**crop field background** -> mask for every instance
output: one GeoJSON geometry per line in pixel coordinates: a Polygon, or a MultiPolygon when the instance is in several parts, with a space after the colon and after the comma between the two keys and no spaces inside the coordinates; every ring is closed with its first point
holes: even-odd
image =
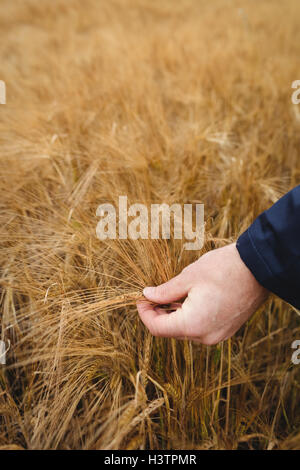
{"type": "Polygon", "coordinates": [[[213,347],[151,336],[138,317],[136,302],[146,285],[156,285],[169,279],[206,251],[232,242],[264,210],[300,181],[300,107],[291,103],[292,81],[299,79],[300,7],[299,0],[0,0],[0,79],[6,83],[7,103],[0,106],[0,262],[1,340],[10,345],[5,364],[0,365],[0,449],[300,449],[300,367],[291,363],[291,343],[300,337],[299,312],[273,296],[232,339],[213,347]],[[96,236],[98,204],[109,202],[117,206],[119,195],[127,195],[129,203],[203,203],[205,208],[205,243],[201,252],[184,251],[181,240],[99,240],[96,236]]]}

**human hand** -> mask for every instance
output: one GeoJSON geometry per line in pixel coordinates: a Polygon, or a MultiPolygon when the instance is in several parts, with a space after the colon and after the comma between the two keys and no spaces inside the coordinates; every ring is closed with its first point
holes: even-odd
{"type": "Polygon", "coordinates": [[[139,301],[137,305],[140,318],[154,336],[169,337],[180,339],[189,339],[208,345],[216,344],[231,337],[249,318],[267,298],[269,292],[258,283],[241,258],[234,243],[224,247],[213,250],[203,255],[195,262],[184,268],[181,273],[162,285],[155,287],[148,287],[144,289],[144,295],[148,301],[139,301]],[[169,314],[157,304],[166,304],[170,303],[174,310],[169,314]],[[182,298],[186,298],[182,304],[173,304],[182,298]]]}

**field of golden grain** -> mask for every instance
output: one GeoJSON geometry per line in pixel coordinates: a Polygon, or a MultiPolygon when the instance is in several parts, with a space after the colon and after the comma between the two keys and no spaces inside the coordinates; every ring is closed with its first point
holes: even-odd
{"type": "Polygon", "coordinates": [[[213,347],[151,336],[139,319],[135,303],[145,285],[156,285],[172,277],[206,251],[233,241],[263,211],[300,180],[300,106],[291,104],[291,83],[299,77],[300,29],[300,3],[294,0],[114,0],[0,0],[0,77],[7,85],[6,105],[0,105],[0,238],[1,339],[9,347],[6,365],[0,365],[0,449],[300,449],[299,367],[291,363],[291,342],[300,337],[299,315],[292,308],[273,296],[231,340],[213,347]],[[96,207],[105,201],[117,205],[119,195],[127,195],[129,202],[205,203],[206,239],[202,252],[183,251],[179,240],[100,240],[96,238],[96,207]]]}

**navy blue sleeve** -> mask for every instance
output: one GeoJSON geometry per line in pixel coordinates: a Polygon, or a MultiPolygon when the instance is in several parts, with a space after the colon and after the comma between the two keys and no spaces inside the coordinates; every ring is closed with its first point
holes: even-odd
{"type": "Polygon", "coordinates": [[[300,309],[300,184],[280,199],[270,208],[261,214],[246,231],[238,239],[236,245],[241,258],[260,284],[286,301],[298,309],[300,309]]]}

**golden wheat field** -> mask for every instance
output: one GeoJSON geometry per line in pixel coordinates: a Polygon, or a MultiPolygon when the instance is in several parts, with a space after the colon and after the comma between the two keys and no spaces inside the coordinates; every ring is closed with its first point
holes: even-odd
{"type": "Polygon", "coordinates": [[[206,251],[232,242],[264,210],[300,181],[300,107],[291,103],[291,83],[299,77],[300,31],[300,5],[298,0],[18,0],[0,0],[0,79],[6,83],[6,104],[0,106],[0,239],[1,338],[8,347],[6,364],[0,365],[0,449],[300,449],[300,366],[291,364],[291,343],[300,337],[300,320],[295,309],[273,296],[232,339],[213,347],[152,336],[140,321],[135,304],[145,286],[167,281],[206,251]],[[127,195],[129,203],[203,203],[205,208],[205,243],[201,252],[182,250],[182,240],[99,240],[96,235],[96,209],[100,203],[117,203],[119,195],[127,195]]]}

